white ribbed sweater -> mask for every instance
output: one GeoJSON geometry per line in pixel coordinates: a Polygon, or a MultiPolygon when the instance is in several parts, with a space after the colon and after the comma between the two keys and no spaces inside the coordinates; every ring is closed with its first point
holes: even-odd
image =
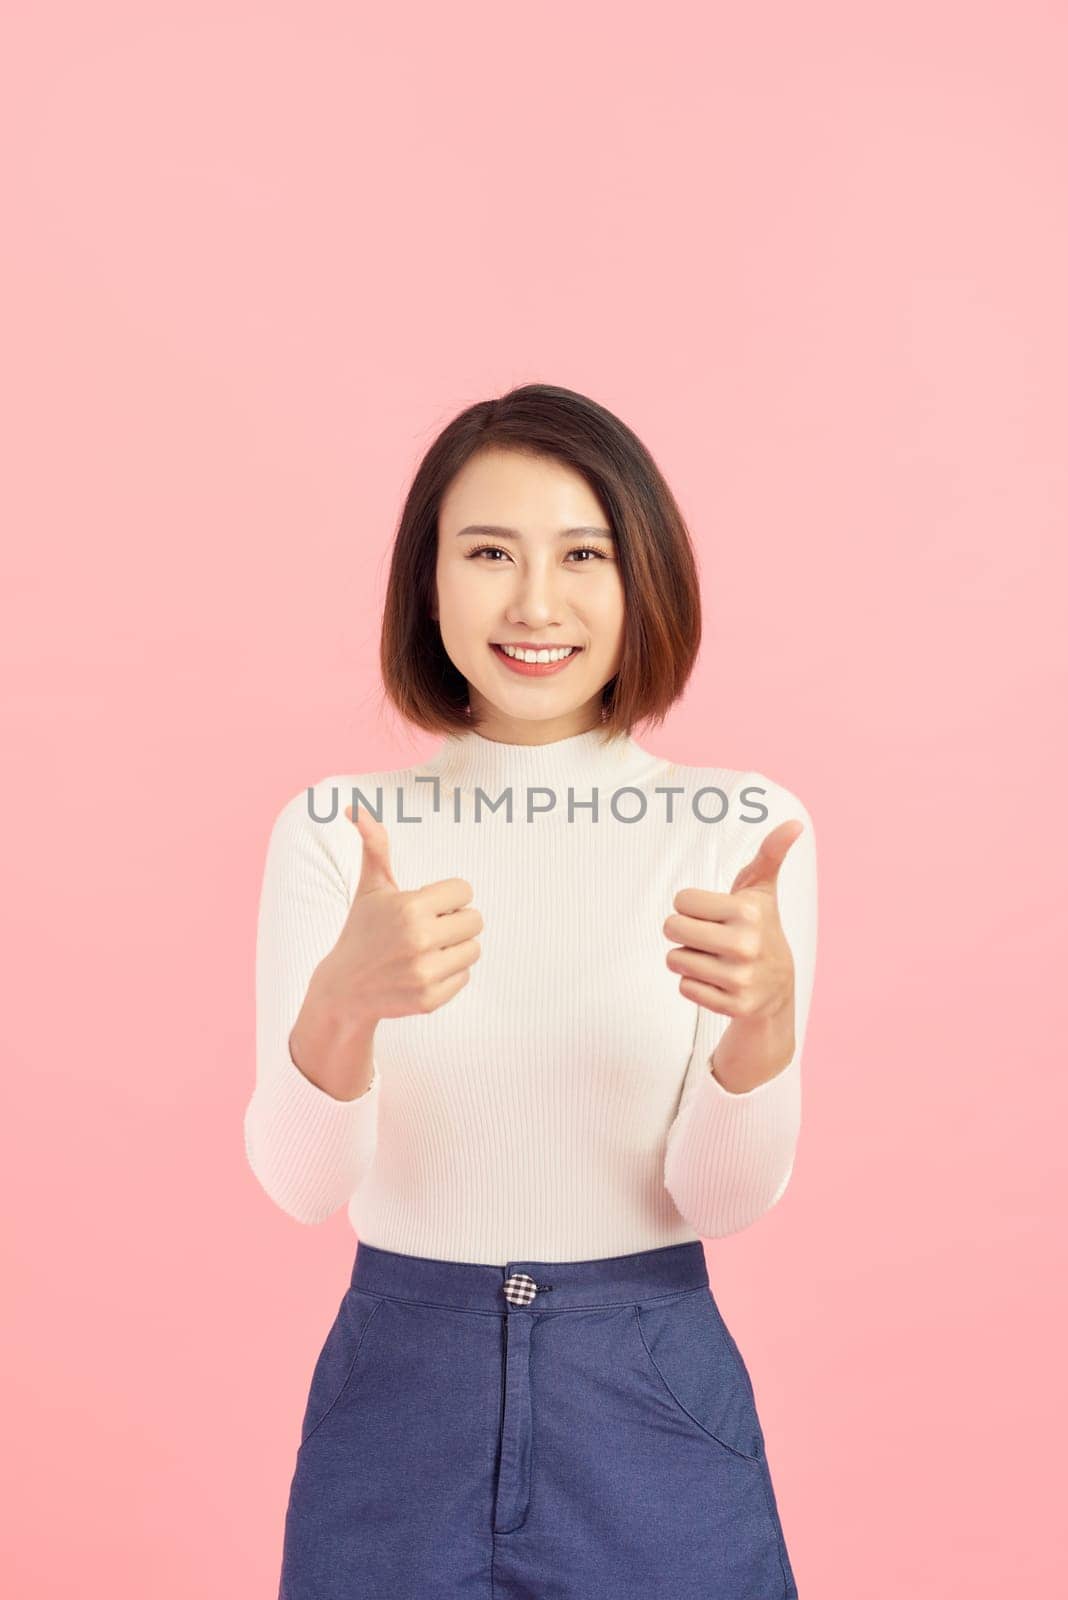
{"type": "Polygon", "coordinates": [[[631,737],[606,748],[597,729],[543,746],[503,744],[469,731],[447,736],[431,760],[406,769],[329,777],[289,799],[275,820],[267,849],[256,945],[256,1083],[243,1119],[247,1160],[265,1192],[291,1218],[317,1224],[345,1204],[356,1235],[373,1246],[426,1257],[500,1265],[519,1259],[548,1262],[615,1256],[743,1230],[778,1202],[791,1176],[800,1126],[800,1066],[814,977],[817,924],[816,856],[812,820],[795,795],[756,772],[675,764],[644,751],[631,737]],[[343,812],[357,788],[389,831],[391,868],[401,889],[458,875],[470,882],[484,925],[467,985],[436,1011],[378,1023],[371,1086],[355,1100],[339,1101],[308,1080],[292,1062],[287,1043],[313,970],[337,940],[360,875],[363,843],[343,812]],[[725,891],[774,825],[796,816],[806,827],[786,856],[778,880],[780,915],[796,963],[796,1053],[787,1068],[746,1094],[727,1091],[709,1071],[709,1058],[730,1021],[680,994],[662,926],[683,886],[725,891]]]}

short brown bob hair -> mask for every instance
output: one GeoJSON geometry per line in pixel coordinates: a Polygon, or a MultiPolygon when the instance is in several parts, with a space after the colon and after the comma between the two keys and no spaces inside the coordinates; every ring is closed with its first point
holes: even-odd
{"type": "Polygon", "coordinates": [[[386,696],[407,720],[426,730],[442,733],[472,728],[467,682],[445,652],[438,623],[431,618],[437,558],[439,506],[452,479],[476,452],[493,446],[556,459],[581,473],[600,500],[616,538],[624,595],[624,643],[620,670],[602,691],[602,725],[608,738],[627,733],[638,723],[659,723],[682,692],[695,663],[702,636],[698,572],[688,530],[673,495],[646,447],[622,421],[591,399],[563,387],[531,383],[463,410],[437,437],[419,464],[404,504],[392,553],[380,646],[380,666],[386,696]]]}

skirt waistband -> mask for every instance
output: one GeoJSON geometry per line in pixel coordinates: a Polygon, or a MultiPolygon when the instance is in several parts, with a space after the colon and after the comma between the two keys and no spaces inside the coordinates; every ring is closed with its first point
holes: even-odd
{"type": "Polygon", "coordinates": [[[514,1312],[576,1309],[636,1302],[710,1286],[702,1241],[698,1240],[627,1255],[582,1261],[554,1262],[514,1259],[502,1266],[418,1257],[376,1247],[359,1240],[351,1278],[351,1288],[387,1298],[418,1300],[464,1310],[514,1312]]]}

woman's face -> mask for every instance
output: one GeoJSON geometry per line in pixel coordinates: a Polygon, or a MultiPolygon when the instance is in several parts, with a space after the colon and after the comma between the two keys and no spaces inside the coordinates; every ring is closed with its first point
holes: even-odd
{"type": "Polygon", "coordinates": [[[510,743],[548,743],[601,725],[601,691],[620,669],[623,642],[624,596],[616,550],[609,523],[594,492],[580,474],[561,463],[495,447],[477,452],[454,478],[442,500],[438,523],[435,616],[448,657],[468,681],[472,714],[483,736],[510,743]],[[566,664],[533,672],[512,665],[496,647],[503,643],[525,648],[577,646],[566,664]]]}

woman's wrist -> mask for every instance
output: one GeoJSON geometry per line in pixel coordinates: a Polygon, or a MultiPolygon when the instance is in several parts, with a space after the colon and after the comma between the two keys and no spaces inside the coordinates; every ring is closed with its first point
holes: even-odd
{"type": "Polygon", "coordinates": [[[778,1075],[792,1061],[796,1048],[793,1007],[792,1003],[770,1017],[736,1017],[731,1021],[710,1060],[709,1070],[721,1085],[731,1093],[745,1093],[778,1075]]]}

